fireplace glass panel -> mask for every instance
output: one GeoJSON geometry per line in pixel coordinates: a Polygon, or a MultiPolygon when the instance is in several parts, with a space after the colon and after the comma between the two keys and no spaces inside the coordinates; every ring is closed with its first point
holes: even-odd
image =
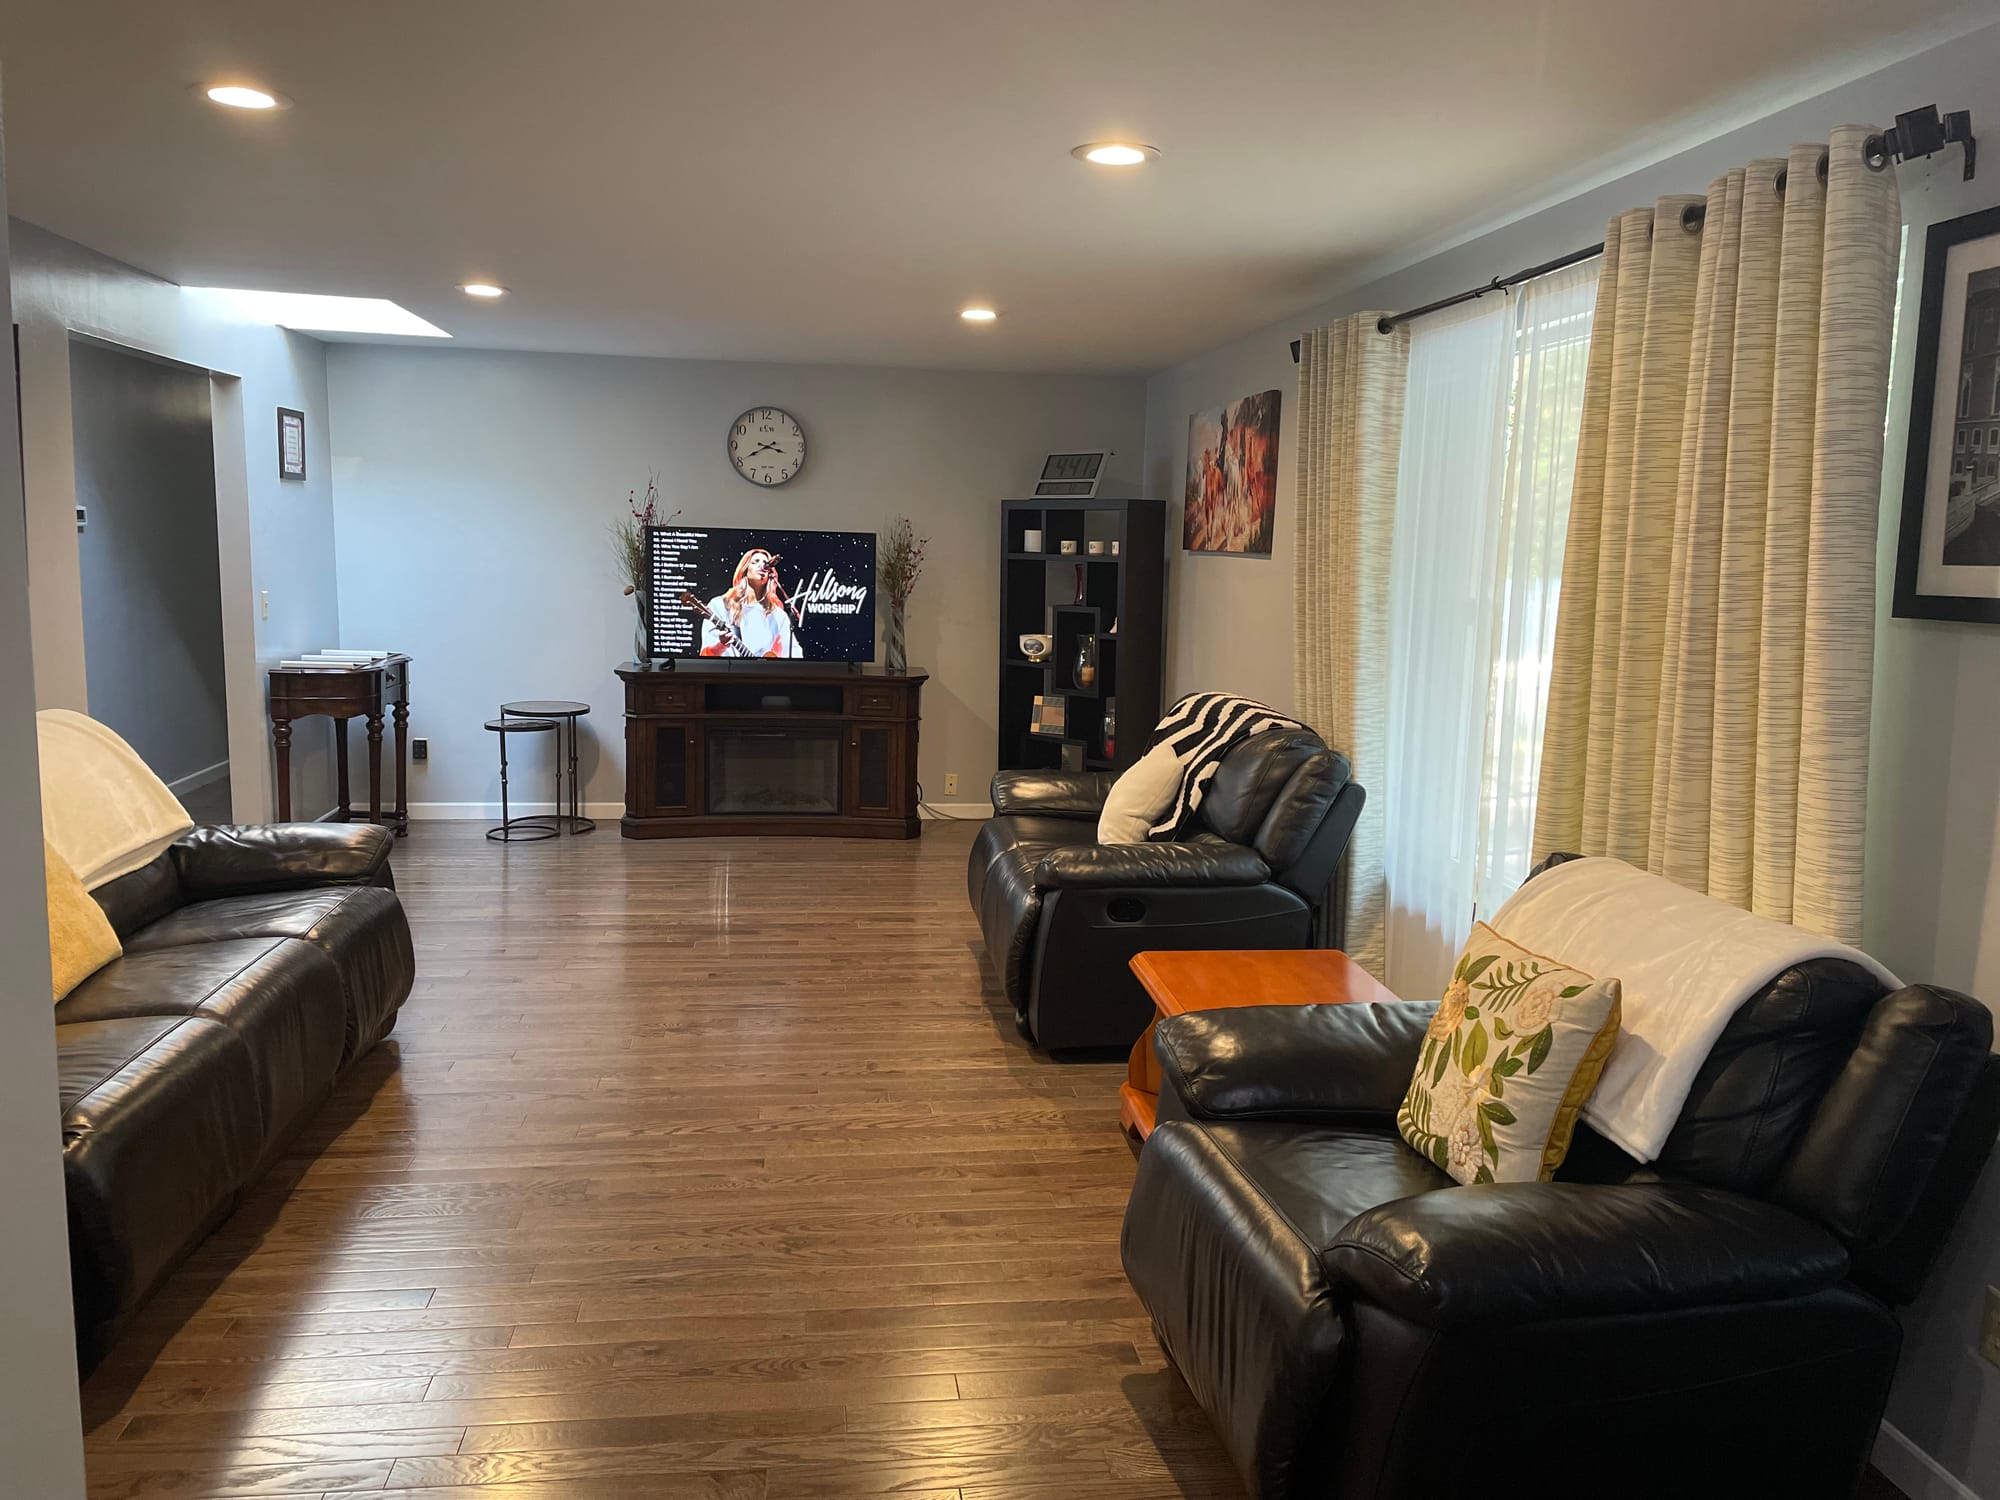
{"type": "Polygon", "coordinates": [[[727,729],[711,726],[706,736],[706,811],[710,814],[757,815],[835,815],[840,809],[840,737],[838,729],[789,728],[785,730],[727,729]]]}

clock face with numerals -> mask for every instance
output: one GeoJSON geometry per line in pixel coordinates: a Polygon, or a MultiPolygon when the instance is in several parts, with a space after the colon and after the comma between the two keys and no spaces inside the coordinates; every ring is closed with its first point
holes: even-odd
{"type": "Polygon", "coordinates": [[[763,487],[776,487],[796,477],[806,458],[806,441],[798,421],[788,413],[775,407],[758,407],[745,411],[732,424],[729,437],[729,455],[735,469],[743,479],[763,487]]]}

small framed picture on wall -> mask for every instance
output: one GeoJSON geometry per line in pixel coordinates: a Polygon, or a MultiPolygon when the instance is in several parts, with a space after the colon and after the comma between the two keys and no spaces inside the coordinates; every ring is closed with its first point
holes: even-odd
{"type": "Polygon", "coordinates": [[[2000,206],[1931,226],[1926,239],[1893,606],[1895,616],[2000,623],[2000,206]]]}
{"type": "Polygon", "coordinates": [[[281,480],[302,481],[306,479],[306,452],[305,417],[302,411],[282,407],[277,409],[279,457],[279,476],[281,480]]]}

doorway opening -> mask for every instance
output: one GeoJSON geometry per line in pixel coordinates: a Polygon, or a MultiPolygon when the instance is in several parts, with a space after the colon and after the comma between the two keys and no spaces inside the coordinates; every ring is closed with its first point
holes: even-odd
{"type": "Polygon", "coordinates": [[[81,338],[70,339],[70,368],[86,686],[89,713],[121,735],[174,792],[197,823],[229,821],[231,808],[230,760],[210,374],[81,338]]]}

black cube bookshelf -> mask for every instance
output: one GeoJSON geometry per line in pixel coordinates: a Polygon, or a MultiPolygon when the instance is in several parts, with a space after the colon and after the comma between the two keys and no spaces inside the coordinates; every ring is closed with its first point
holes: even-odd
{"type": "Polygon", "coordinates": [[[1161,715],[1165,632],[1166,506],[1164,501],[1137,499],[1043,500],[1002,502],[998,767],[1004,769],[1124,770],[1141,756],[1161,715]],[[1062,731],[1037,733],[1033,727],[1036,698],[1063,700],[1062,731]],[[1049,657],[1038,664],[1024,656],[1018,639],[1025,634],[1048,634],[1055,640],[1049,657]],[[1095,644],[1096,681],[1080,684],[1076,672],[1077,651],[1087,637],[1095,644]],[[1107,748],[1102,731],[1105,705],[1116,702],[1116,742],[1107,748]],[[1028,532],[1041,532],[1041,550],[1027,550],[1028,532]],[[1064,542],[1075,543],[1073,554],[1062,553],[1064,542]]]}

